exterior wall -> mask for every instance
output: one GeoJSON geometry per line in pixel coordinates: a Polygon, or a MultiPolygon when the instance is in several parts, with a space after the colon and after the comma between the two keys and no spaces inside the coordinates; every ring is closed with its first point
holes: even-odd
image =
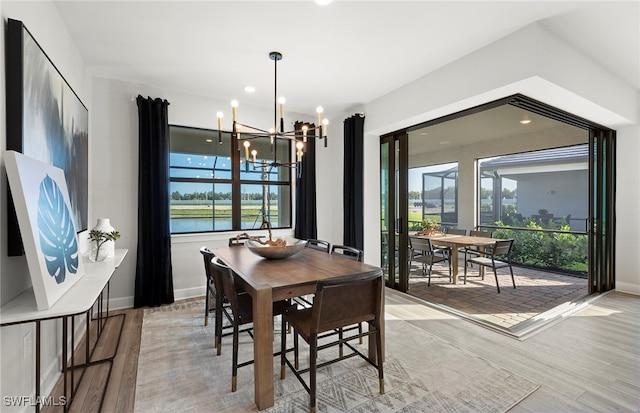
{"type": "Polygon", "coordinates": [[[538,214],[538,210],[544,208],[556,218],[561,218],[570,214],[573,221],[571,229],[580,230],[585,230],[588,213],[589,176],[587,170],[573,171],[522,175],[518,177],[518,190],[517,211],[525,217],[538,214]]]}

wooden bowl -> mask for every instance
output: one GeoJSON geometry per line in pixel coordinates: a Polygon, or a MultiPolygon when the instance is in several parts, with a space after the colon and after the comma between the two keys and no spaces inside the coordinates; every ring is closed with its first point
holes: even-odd
{"type": "Polygon", "coordinates": [[[279,246],[270,246],[261,244],[255,241],[249,240],[245,240],[245,246],[248,250],[257,255],[267,259],[285,259],[301,251],[306,245],[306,240],[289,239],[287,240],[287,245],[283,247],[279,246]]]}

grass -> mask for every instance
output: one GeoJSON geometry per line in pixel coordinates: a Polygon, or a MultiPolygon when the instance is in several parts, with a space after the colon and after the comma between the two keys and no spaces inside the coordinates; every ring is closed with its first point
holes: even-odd
{"type": "MultiPolygon", "coordinates": [[[[178,208],[172,207],[170,211],[171,218],[212,218],[214,211],[211,207],[189,208],[178,208]]],[[[215,214],[216,218],[231,218],[232,214],[232,210],[229,208],[215,208],[215,214]]],[[[261,215],[261,208],[242,208],[242,216],[257,216],[261,215]]],[[[277,212],[277,209],[272,208],[271,212],[277,212]]]]}

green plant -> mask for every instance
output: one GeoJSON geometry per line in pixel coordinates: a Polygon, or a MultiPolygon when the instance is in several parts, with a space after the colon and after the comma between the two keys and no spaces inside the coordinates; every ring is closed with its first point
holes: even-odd
{"type": "Polygon", "coordinates": [[[114,241],[120,238],[120,232],[116,231],[107,232],[99,230],[90,230],[89,235],[89,240],[96,243],[96,250],[94,260],[97,261],[100,249],[104,243],[110,241],[114,241]]]}
{"type": "Polygon", "coordinates": [[[438,230],[439,230],[440,226],[439,222],[434,219],[428,218],[427,218],[422,221],[422,230],[427,233],[434,232],[438,230]]]}

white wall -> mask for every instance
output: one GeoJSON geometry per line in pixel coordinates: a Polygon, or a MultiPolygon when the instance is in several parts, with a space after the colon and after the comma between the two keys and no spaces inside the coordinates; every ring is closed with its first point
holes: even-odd
{"type": "MultiPolygon", "coordinates": [[[[94,169],[91,173],[94,192],[90,203],[95,217],[109,217],[113,226],[120,231],[121,237],[117,242],[117,247],[129,249],[130,253],[112,279],[111,288],[112,304],[114,308],[133,307],[134,286],[136,265],[137,223],[138,117],[135,97],[139,94],[146,97],[167,99],[169,103],[168,114],[170,124],[202,128],[217,129],[216,113],[221,110],[229,114],[229,102],[204,98],[146,85],[141,85],[101,78],[93,78],[93,102],[95,125],[90,134],[90,163],[94,169]]],[[[172,236],[172,264],[175,299],[204,295],[204,274],[203,261],[199,251],[201,246],[215,247],[227,244],[228,239],[236,233],[213,234],[172,236]]],[[[242,106],[238,109],[238,116],[248,124],[267,125],[272,121],[273,110],[242,106]]],[[[314,121],[299,114],[289,114],[289,120],[314,121]]],[[[273,231],[279,236],[293,236],[293,230],[273,231]]]]}
{"type": "MultiPolygon", "coordinates": [[[[3,27],[0,33],[0,78],[0,120],[0,164],[4,164],[1,153],[6,149],[5,107],[5,25],[8,18],[21,20],[71,86],[91,112],[90,102],[91,96],[90,82],[83,60],[68,34],[52,2],[22,2],[2,1],[0,5],[0,13],[3,19],[3,27]]],[[[29,396],[34,394],[34,357],[35,329],[32,324],[4,327],[0,331],[1,364],[0,373],[0,396],[29,396]]],[[[4,304],[31,286],[25,257],[7,257],[7,236],[6,232],[7,218],[6,198],[7,194],[6,174],[3,166],[0,170],[0,304],[4,304]]],[[[55,321],[42,322],[42,357],[41,361],[42,393],[47,395],[53,387],[58,376],[61,363],[59,356],[61,345],[60,323],[55,321]]],[[[2,411],[31,411],[32,407],[10,407],[3,404],[2,411]]],[[[79,317],[76,323],[78,335],[82,333],[84,317],[79,317]]],[[[81,249],[86,249],[88,243],[80,236],[81,249]]]]}

